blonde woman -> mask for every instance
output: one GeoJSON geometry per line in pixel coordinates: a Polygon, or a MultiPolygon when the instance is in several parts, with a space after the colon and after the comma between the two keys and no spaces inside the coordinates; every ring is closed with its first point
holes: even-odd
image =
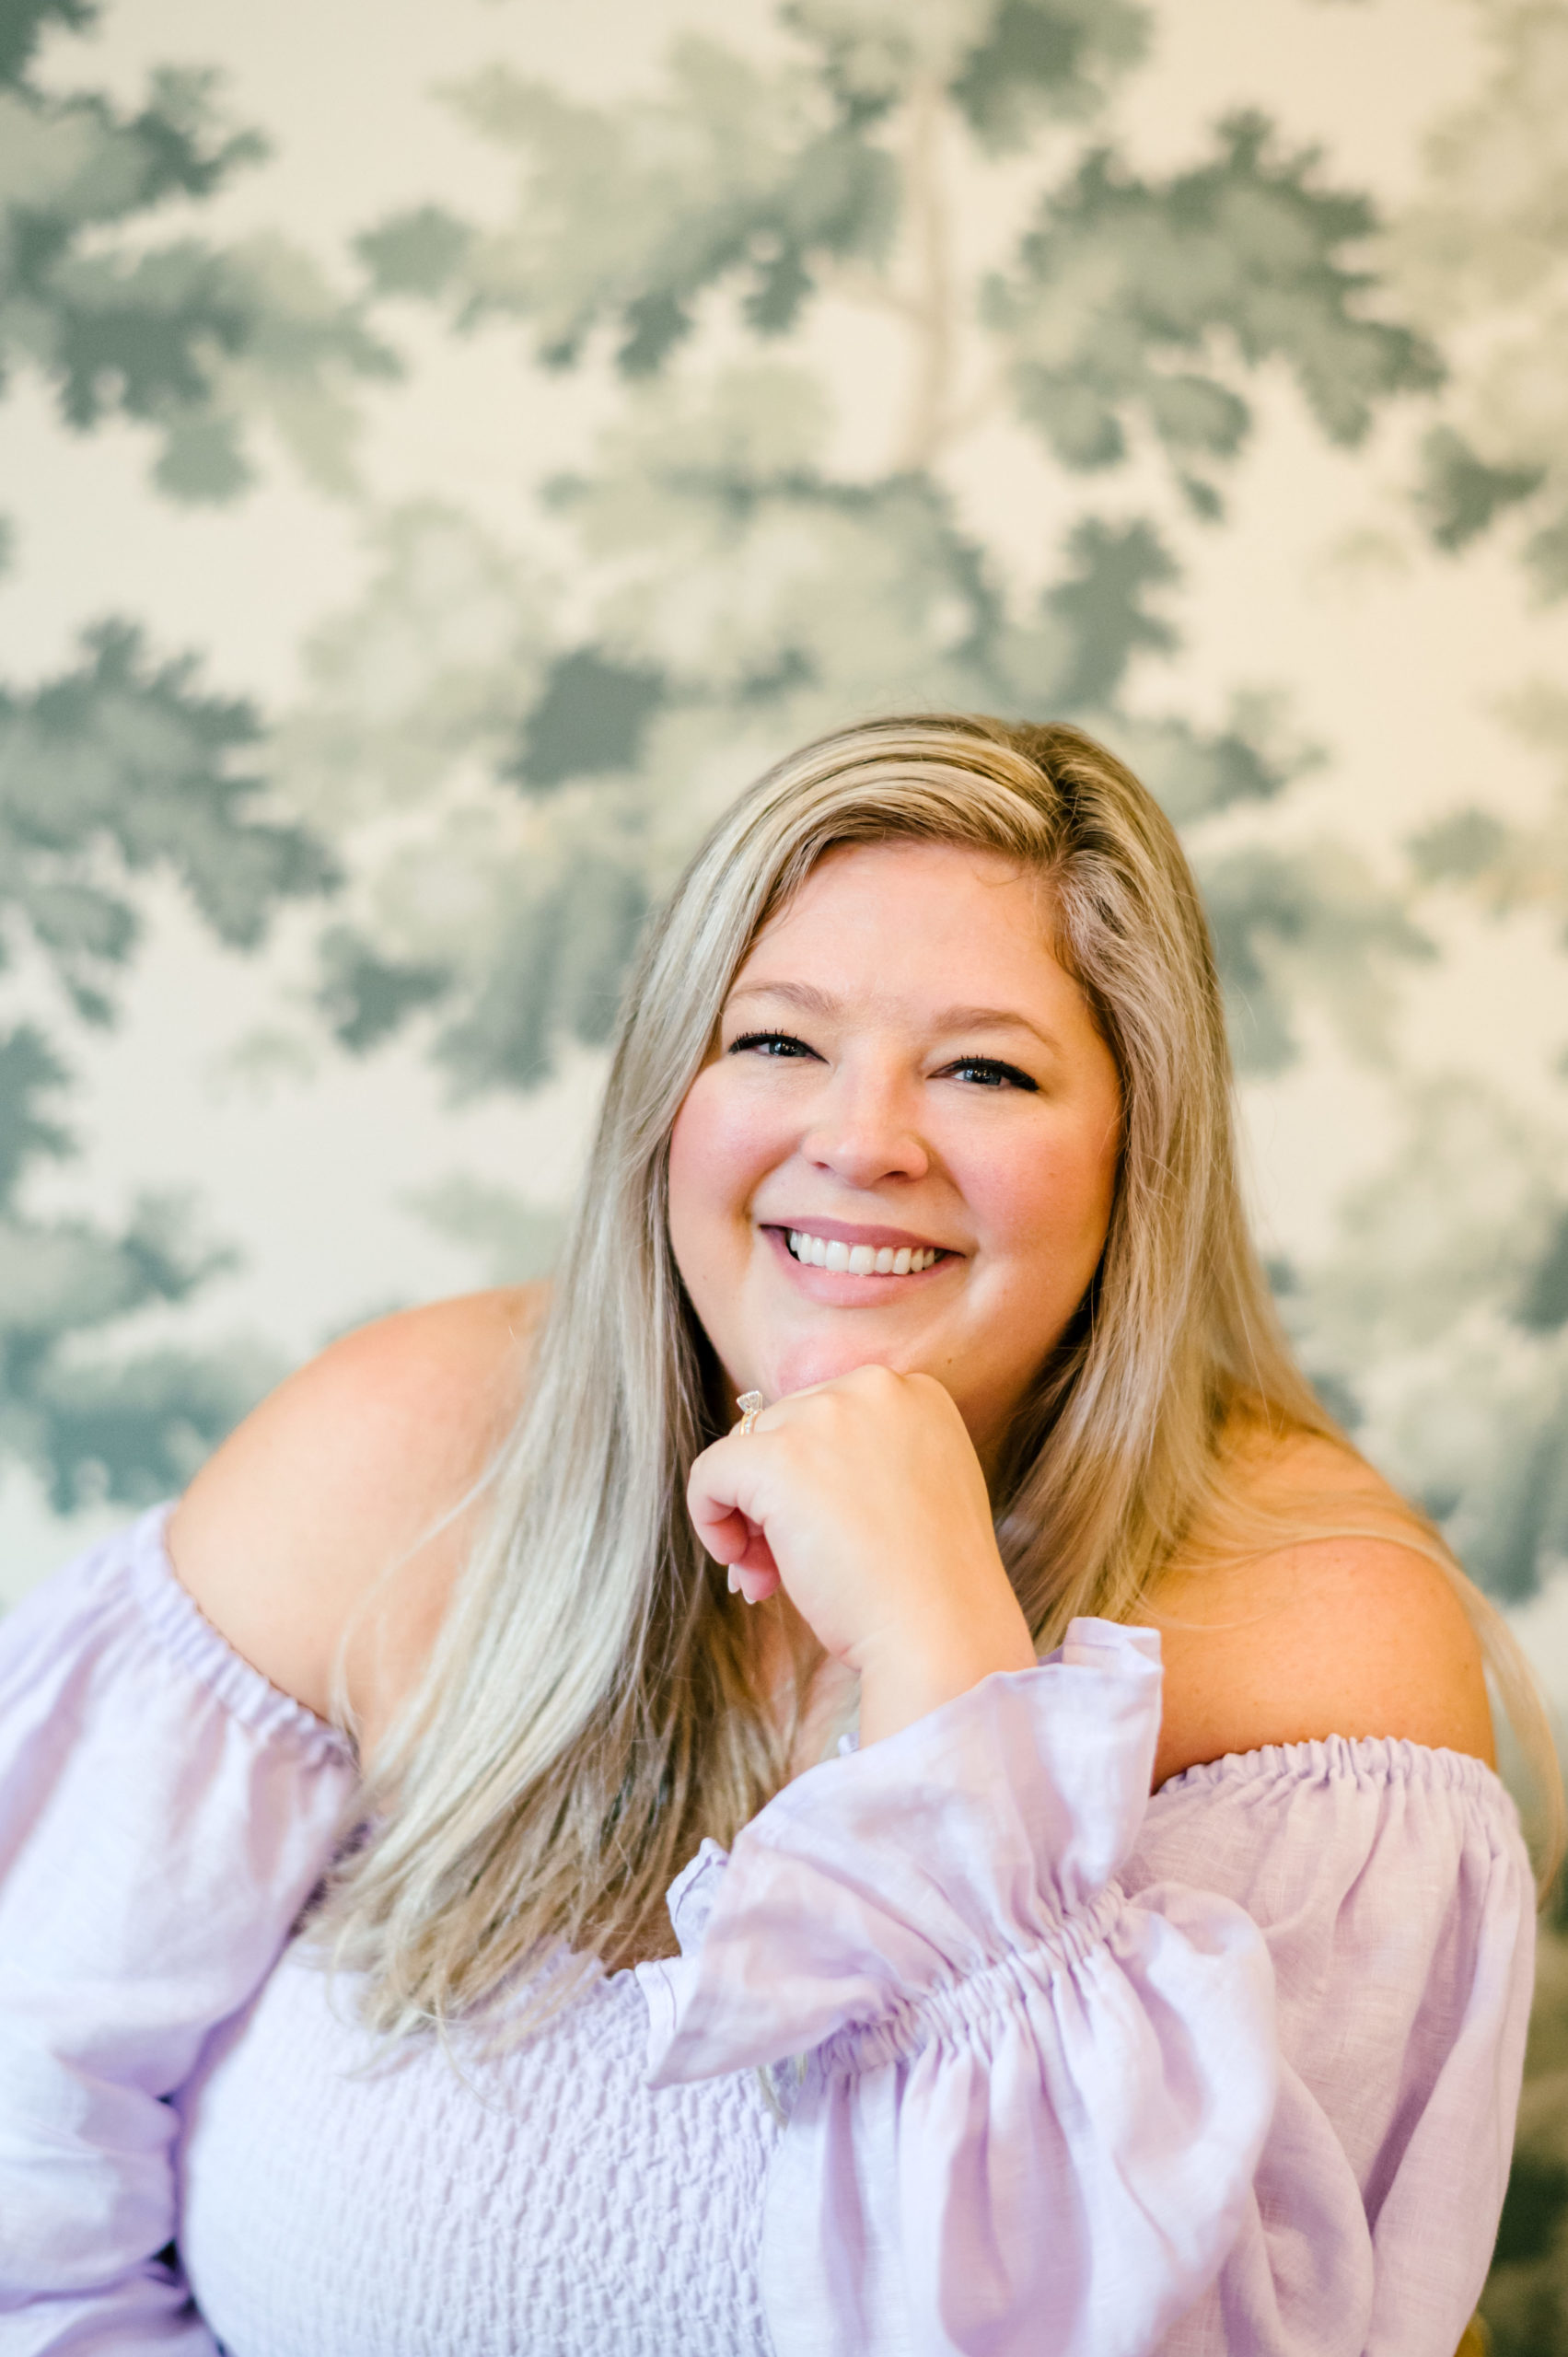
{"type": "Polygon", "coordinates": [[[1529,1991],[1533,1889],[1515,1813],[1493,1771],[1483,1650],[1539,1739],[1517,1660],[1434,1535],[1353,1453],[1287,1358],[1242,1224],[1214,961],[1191,875],[1158,806],[1109,754],[1074,730],[924,716],[852,728],[786,761],[720,821],[650,934],[627,999],[583,1203],[552,1298],[494,1294],[393,1318],[338,1344],[256,1412],[186,1495],[46,1585],[0,1630],[6,1794],[0,1878],[0,2349],[296,2357],[892,2357],[1452,2356],[1484,2276],[1506,2174],[1529,1991]]]}

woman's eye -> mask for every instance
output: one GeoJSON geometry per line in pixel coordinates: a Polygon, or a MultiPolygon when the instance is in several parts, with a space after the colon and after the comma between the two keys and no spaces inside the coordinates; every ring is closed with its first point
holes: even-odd
{"type": "Polygon", "coordinates": [[[808,1045],[792,1035],[776,1032],[755,1032],[739,1036],[731,1044],[726,1053],[735,1054],[749,1051],[781,1059],[811,1058],[815,1053],[808,1045]]]}
{"type": "Polygon", "coordinates": [[[947,1067],[947,1074],[990,1087],[1013,1086],[1030,1093],[1038,1092],[1038,1083],[1018,1068],[1001,1061],[988,1058],[968,1058],[947,1067]]]}

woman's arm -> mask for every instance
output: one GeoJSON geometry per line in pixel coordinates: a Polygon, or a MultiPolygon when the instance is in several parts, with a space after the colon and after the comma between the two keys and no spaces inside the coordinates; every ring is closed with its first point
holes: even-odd
{"type": "Polygon", "coordinates": [[[166,2252],[177,2238],[176,2099],[207,2038],[261,1986],[330,1857],[356,1781],[352,1747],[326,1721],[339,1643],[389,1566],[401,1565],[348,1655],[349,1701],[362,1740],[371,1740],[419,1667],[468,1535],[460,1513],[424,1549],[424,1528],[460,1504],[515,1408],[531,1296],[487,1295],[387,1320],[344,1340],[282,1387],[218,1453],[173,1516],[174,1563],[161,1511],[47,1582],[0,1624],[0,2341],[19,2352],[157,2350],[210,2357],[212,2342],[166,2252]]]}
{"type": "Polygon", "coordinates": [[[1262,1936],[1240,1908],[1217,1897],[1181,1893],[1168,1909],[1129,1906],[1115,1879],[1144,1811],[1158,1710],[1157,1645],[1148,1634],[1084,1620],[1051,1665],[990,1678],[859,1755],[826,1763],[793,1782],[738,1835],[729,1860],[711,1848],[671,1907],[683,1957],[638,1968],[650,2005],[653,2084],[779,2062],[789,2125],[769,2177],[762,2245],[763,2300],[781,2357],[1144,2357],[1212,2279],[1242,2223],[1277,2091],[1272,1978],[1262,1936]]]}
{"type": "Polygon", "coordinates": [[[1159,1705],[1153,1632],[1078,1620],[1059,1660],[991,1678],[865,1752],[808,1771],[741,1830],[728,1859],[710,1843],[670,1894],[681,1958],[638,1968],[649,2001],[653,2084],[772,2065],[789,2121],[769,2179],[762,2247],[764,2300],[781,2357],[1452,2357],[1483,2279],[1504,2185],[1528,2003],[1533,1887],[1510,1803],[1481,1762],[1405,1743],[1305,1743],[1230,1759],[1146,1797],[1159,1705]]]}
{"type": "Polygon", "coordinates": [[[156,1511],[33,1592],[0,1626],[0,2344],[17,2355],[157,2351],[211,2357],[212,2342],[165,2252],[177,2235],[176,2098],[212,2029],[248,2002],[267,1973],[329,1859],[355,1778],[347,1745],[229,1650],[171,1576],[156,1511]]]}
{"type": "Polygon", "coordinates": [[[1062,1662],[1015,1670],[1003,1572],[975,1512],[976,1474],[935,1384],[866,1368],[776,1405],[699,1459],[691,1488],[698,1529],[755,1591],[780,1583],[834,1655],[862,1671],[874,1747],[804,1777],[673,1895],[682,1962],[647,1968],[656,2083],[801,2055],[805,2075],[771,2189],[765,2249],[773,2335],[781,2350],[1024,2357],[1042,2345],[1087,2357],[1146,2357],[1164,2343],[1236,2357],[1450,2357],[1483,2275],[1504,2180],[1528,1990],[1531,1880],[1509,1803],[1482,1764],[1491,1748],[1478,1650],[1456,1595],[1434,1565],[1378,1539],[1315,1542],[1221,1573],[1171,1577],[1157,1603],[1177,1661],[1176,1702],[1162,1737],[1155,1633],[1077,1621],[1062,1662]],[[1220,1820],[1200,1824],[1184,1875],[1123,1887],[1153,1779],[1233,1752],[1302,1763],[1311,1797],[1276,1840],[1256,1791],[1238,1796],[1239,1821],[1267,1854],[1245,1910],[1219,1876],[1220,1820]],[[1276,2029],[1269,1907],[1281,1905],[1298,1942],[1291,1966],[1319,2008],[1276,2029]],[[1362,2058],[1344,2098],[1325,2108],[1318,2045],[1362,2058]],[[1178,2323],[1217,2283],[1193,2340],[1178,2323]],[[1423,1817],[1411,1762],[1434,1782],[1423,1817]]]}

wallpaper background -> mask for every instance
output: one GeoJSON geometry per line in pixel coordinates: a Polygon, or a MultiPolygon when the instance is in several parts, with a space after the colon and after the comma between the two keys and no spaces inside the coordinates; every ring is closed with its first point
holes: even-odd
{"type": "MultiPolygon", "coordinates": [[[[1139,767],[1183,829],[1216,923],[1242,1079],[1252,1195],[1281,1298],[1313,1377],[1372,1457],[1437,1515],[1568,1701],[1568,0],[0,0],[0,1594],[15,1596],[82,1539],[177,1485],[270,1381],[335,1332],[392,1306],[547,1269],[590,1121],[619,981],[640,921],[714,810],[776,753],[857,712],[952,702],[1084,722],[1139,767]]],[[[1488,2306],[1502,2350],[1568,2350],[1568,1965],[1549,1937],[1520,2161],[1488,2306]]]]}

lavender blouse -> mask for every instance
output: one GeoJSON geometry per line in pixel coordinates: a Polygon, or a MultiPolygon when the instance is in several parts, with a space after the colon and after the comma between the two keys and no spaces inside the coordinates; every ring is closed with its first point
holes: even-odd
{"type": "Polygon", "coordinates": [[[1506,2175],[1529,1994],[1533,1893],[1513,1806],[1483,1764],[1403,1742],[1330,1739],[1230,1757],[1147,1792],[1161,1703],[1155,1634],[1083,1620],[1050,1662],[983,1684],[870,1750],[829,1760],[788,1785],[724,1852],[706,1843],[669,1895],[681,1956],[598,1978],[535,2039],[498,2058],[464,2039],[377,2057],[292,1929],[324,1865],[355,1773],[339,1737],[250,1670],[201,1617],[169,1570],[157,1513],[55,1577],[0,1625],[0,2351],[307,2357],[1451,2357],[1484,2275],[1506,2175]]]}

